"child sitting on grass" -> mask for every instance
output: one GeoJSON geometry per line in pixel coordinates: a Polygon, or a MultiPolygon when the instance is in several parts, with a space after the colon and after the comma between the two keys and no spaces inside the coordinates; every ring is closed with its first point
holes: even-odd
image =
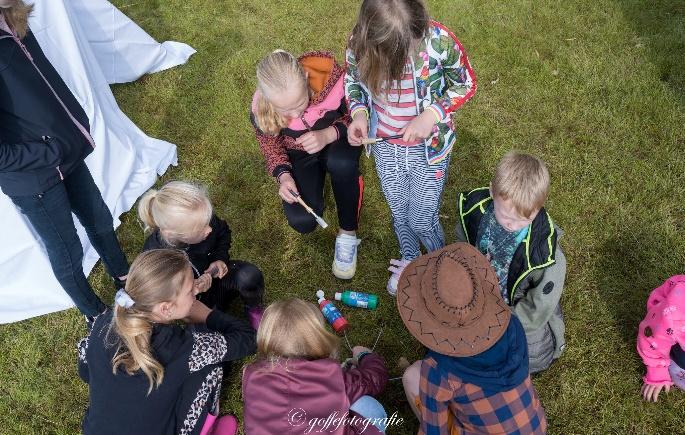
{"type": "Polygon", "coordinates": [[[526,337],[520,322],[511,312],[500,296],[497,276],[485,257],[467,243],[456,243],[418,258],[407,266],[400,279],[397,296],[397,306],[402,319],[409,332],[428,349],[427,356],[408,367],[403,376],[403,383],[409,404],[420,421],[420,434],[546,434],[546,415],[529,376],[526,337]]]}
{"type": "MultiPolygon", "coordinates": [[[[79,375],[89,386],[89,405],[82,423],[83,434],[167,435],[172,433],[197,434],[206,431],[218,413],[219,392],[223,375],[222,363],[242,358],[255,352],[255,331],[246,323],[218,310],[212,310],[195,298],[196,292],[191,265],[186,254],[179,250],[161,249],[141,253],[132,264],[125,288],[118,291],[114,308],[97,317],[88,336],[78,344],[79,375]],[[176,321],[189,323],[184,329],[176,321]]],[[[221,433],[234,433],[237,426],[235,418],[228,416],[220,419],[221,433]]]]}
{"type": "Polygon", "coordinates": [[[531,374],[547,369],[561,354],[565,345],[564,333],[565,329],[560,303],[566,272],[566,260],[557,241],[563,233],[553,222],[543,206],[547,198],[550,185],[549,173],[543,161],[531,155],[511,152],[500,161],[489,187],[483,187],[459,194],[458,202],[459,218],[456,228],[457,240],[467,242],[477,247],[486,256],[497,273],[501,294],[505,302],[510,305],[526,331],[529,353],[531,374]]]}
{"type": "Polygon", "coordinates": [[[685,353],[682,348],[685,344],[685,275],[678,275],[670,278],[659,287],[652,291],[647,302],[647,314],[639,326],[637,342],[637,349],[647,369],[641,392],[644,400],[656,402],[660,393],[665,388],[667,393],[674,384],[681,389],[685,389],[685,353]]]}
{"type": "Polygon", "coordinates": [[[145,232],[151,232],[145,242],[143,251],[162,248],[174,248],[184,250],[188,255],[192,264],[199,293],[199,300],[209,307],[217,307],[224,312],[233,297],[238,293],[245,304],[245,310],[251,325],[257,330],[263,311],[262,304],[264,289],[264,279],[261,271],[254,265],[248,262],[237,260],[230,260],[231,231],[226,222],[213,214],[213,208],[205,190],[194,184],[178,181],[173,181],[162,186],[159,190],[151,189],[141,198],[138,208],[139,217],[145,225],[145,232]]]}
{"type": "Polygon", "coordinates": [[[322,432],[336,434],[362,433],[366,434],[383,433],[385,429],[380,421],[386,417],[383,406],[370,396],[382,393],[389,378],[382,357],[361,346],[355,346],[352,351],[357,365],[347,369],[342,369],[338,358],[339,338],[328,330],[322,314],[314,304],[297,299],[289,299],[276,302],[266,308],[263,320],[257,333],[258,353],[257,361],[245,368],[243,375],[243,387],[245,431],[249,434],[309,433],[322,432]],[[349,410],[349,421],[336,427],[325,429],[316,425],[317,419],[324,422],[329,416],[343,418],[349,410]],[[292,415],[293,410],[304,410],[300,417],[292,415]]]}

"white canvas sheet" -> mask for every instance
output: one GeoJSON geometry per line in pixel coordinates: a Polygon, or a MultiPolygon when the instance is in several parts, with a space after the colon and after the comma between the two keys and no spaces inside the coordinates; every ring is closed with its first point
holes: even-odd
{"type": "MultiPolygon", "coordinates": [[[[176,148],[173,144],[146,136],[119,108],[109,88],[109,83],[131,81],[146,73],[158,71],[185,63],[195,51],[188,45],[174,42],[159,44],[106,0],[35,0],[35,9],[30,21],[30,26],[45,53],[83,107],[91,122],[91,131],[97,146],[86,162],[115,219],[115,227],[121,222],[116,218],[131,208],[137,200],[171,164],[176,164],[176,148]]],[[[44,248],[27,222],[7,197],[0,192],[0,323],[8,323],[72,307],[73,303],[54,277],[44,248]]],[[[81,226],[75,221],[84,249],[84,270],[89,273],[98,259],[81,226]]]]}

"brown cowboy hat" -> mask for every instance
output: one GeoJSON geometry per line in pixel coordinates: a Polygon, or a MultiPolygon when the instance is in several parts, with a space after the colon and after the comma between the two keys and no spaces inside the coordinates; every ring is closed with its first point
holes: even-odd
{"type": "Polygon", "coordinates": [[[444,355],[463,357],[477,355],[494,345],[507,329],[511,313],[500,294],[498,279],[488,260],[474,247],[467,243],[456,243],[415,259],[404,270],[398,283],[397,304],[400,315],[409,332],[426,347],[444,355]]]}

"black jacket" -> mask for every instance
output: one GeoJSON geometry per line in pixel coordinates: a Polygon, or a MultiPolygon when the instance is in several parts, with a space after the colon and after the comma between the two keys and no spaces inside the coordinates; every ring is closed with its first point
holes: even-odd
{"type": "Polygon", "coordinates": [[[74,118],[89,132],[89,121],[83,109],[44,54],[32,32],[28,32],[22,42],[33,59],[35,66],[10,34],[0,30],[0,187],[4,193],[11,196],[28,195],[44,192],[61,181],[60,171],[65,178],[94,148],[71,119],[38,71],[42,73],[74,118]]]}
{"type": "Polygon", "coordinates": [[[187,253],[194,268],[197,276],[201,274],[206,270],[210,263],[219,260],[223,261],[227,266],[229,262],[229,251],[231,243],[231,232],[227,223],[213,214],[210,222],[211,232],[206,239],[199,243],[191,245],[179,246],[172,246],[165,242],[161,236],[159,229],[149,235],[144,244],[143,251],[171,248],[182,249],[187,253]]]}
{"type": "Polygon", "coordinates": [[[223,373],[222,362],[240,359],[256,352],[255,332],[248,323],[214,309],[208,317],[205,325],[188,325],[184,327],[174,324],[155,324],[151,332],[150,345],[153,355],[164,367],[163,382],[148,395],[149,380],[141,370],[129,376],[121,366],[115,374],[112,370],[112,360],[117,349],[118,337],[111,331],[112,311],[108,310],[97,318],[88,336],[78,343],[79,362],[78,369],[80,378],[89,385],[89,405],[82,423],[83,434],[113,435],[117,434],[138,435],[199,434],[209,409],[215,412],[214,404],[218,402],[223,373]]]}

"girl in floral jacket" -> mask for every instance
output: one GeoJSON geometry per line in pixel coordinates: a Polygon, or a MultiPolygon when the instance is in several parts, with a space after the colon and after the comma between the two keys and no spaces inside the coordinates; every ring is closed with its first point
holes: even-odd
{"type": "Polygon", "coordinates": [[[352,120],[347,132],[350,144],[359,146],[366,137],[386,138],[375,143],[372,148],[383,192],[390,207],[402,257],[402,261],[390,260],[397,268],[390,268],[394,273],[388,284],[388,291],[394,295],[402,266],[420,255],[420,243],[430,252],[444,246],[444,236],[438,214],[442,191],[445,184],[450,154],[456,137],[451,114],[472,97],[476,89],[476,80],[464,50],[452,32],[439,23],[430,19],[421,0],[364,0],[348,46],[345,91],[352,120]]]}

